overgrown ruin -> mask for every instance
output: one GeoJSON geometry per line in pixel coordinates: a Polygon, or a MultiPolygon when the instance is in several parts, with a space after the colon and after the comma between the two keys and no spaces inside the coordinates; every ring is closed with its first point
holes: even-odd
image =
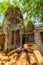
{"type": "Polygon", "coordinates": [[[26,27],[27,28],[25,28],[23,20],[23,16],[21,10],[20,11],[19,7],[15,7],[12,5],[10,6],[9,6],[5,14],[3,24],[4,25],[0,26],[0,65],[43,65],[43,24],[37,25],[39,26],[34,25],[31,21],[29,21],[26,27]]]}
{"type": "Polygon", "coordinates": [[[31,44],[36,43],[37,45],[39,50],[43,53],[43,25],[38,26],[38,27],[33,24],[32,22],[28,22],[28,24],[26,28],[25,27],[23,21],[23,16],[19,8],[18,7],[14,7],[12,4],[11,6],[9,6],[5,14],[5,15],[2,27],[0,29],[0,50],[8,50],[9,48],[9,50],[13,48],[13,49],[23,46],[26,42],[27,44],[31,43],[29,44],[33,43],[31,44]],[[2,31],[1,32],[1,30],[2,30],[2,31]]]}

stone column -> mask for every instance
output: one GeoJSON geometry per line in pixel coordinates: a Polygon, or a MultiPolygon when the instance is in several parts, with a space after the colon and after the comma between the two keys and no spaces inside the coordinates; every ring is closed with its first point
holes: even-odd
{"type": "Polygon", "coordinates": [[[21,26],[19,30],[20,37],[20,41],[19,44],[21,48],[22,46],[22,36],[23,32],[21,26]]]}
{"type": "Polygon", "coordinates": [[[14,45],[18,44],[16,42],[16,31],[14,31],[14,45]]]}
{"type": "Polygon", "coordinates": [[[11,47],[12,43],[12,31],[10,31],[9,36],[9,49],[11,47]]]}
{"type": "Polygon", "coordinates": [[[22,33],[20,33],[20,45],[22,48],[22,33]]]}
{"type": "Polygon", "coordinates": [[[5,41],[4,46],[4,50],[7,50],[8,46],[8,37],[6,33],[5,35],[5,41]]]}

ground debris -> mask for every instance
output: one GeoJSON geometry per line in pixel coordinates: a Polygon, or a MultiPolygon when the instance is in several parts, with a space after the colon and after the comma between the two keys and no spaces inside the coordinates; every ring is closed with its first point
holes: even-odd
{"type": "Polygon", "coordinates": [[[0,53],[0,65],[39,65],[40,62],[39,62],[39,59],[38,59],[40,56],[41,60],[42,60],[41,65],[42,65],[43,62],[43,58],[41,54],[37,48],[35,48],[36,47],[35,44],[25,44],[22,48],[20,47],[20,48],[18,48],[10,52],[7,55],[0,53]],[[38,52],[39,56],[37,55],[38,52]],[[32,49],[32,50],[29,50],[32,49]],[[34,48],[33,48],[34,47],[34,48]],[[18,51],[18,52],[17,52],[18,51]],[[38,60],[38,61],[37,61],[38,60]]]}

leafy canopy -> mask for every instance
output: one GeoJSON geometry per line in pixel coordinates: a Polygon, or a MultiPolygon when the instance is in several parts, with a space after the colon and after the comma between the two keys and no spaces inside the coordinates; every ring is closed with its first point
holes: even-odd
{"type": "Polygon", "coordinates": [[[26,16],[25,20],[27,21],[28,20],[32,18],[32,17],[36,19],[37,17],[41,23],[42,21],[43,23],[43,0],[2,0],[4,1],[0,2],[0,14],[3,13],[5,13],[9,5],[13,4],[15,6],[21,7],[20,8],[23,14],[26,13],[27,13],[26,16]]]}

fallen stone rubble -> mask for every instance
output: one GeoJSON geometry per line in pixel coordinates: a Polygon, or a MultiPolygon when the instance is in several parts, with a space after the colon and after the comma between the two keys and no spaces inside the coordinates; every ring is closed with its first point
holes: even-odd
{"type": "Polygon", "coordinates": [[[21,49],[21,47],[14,50],[8,53],[7,55],[3,53],[0,53],[0,65],[43,65],[43,58],[41,54],[37,48],[38,47],[34,44],[32,44],[28,45],[30,44],[25,44],[21,49]]]}

